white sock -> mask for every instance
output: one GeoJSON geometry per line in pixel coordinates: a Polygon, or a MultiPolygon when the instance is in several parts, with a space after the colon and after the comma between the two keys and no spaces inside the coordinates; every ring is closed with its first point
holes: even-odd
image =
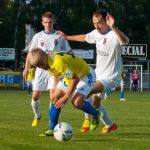
{"type": "Polygon", "coordinates": [[[84,113],[85,117],[85,119],[90,119],[90,114],[86,113],[84,113]]]}
{"type": "Polygon", "coordinates": [[[104,105],[102,103],[100,106],[100,110],[99,108],[100,112],[100,120],[101,120],[107,129],[109,127],[112,126],[112,120],[111,120],[107,111],[104,105]]]}
{"type": "Polygon", "coordinates": [[[32,98],[31,105],[36,118],[40,118],[41,114],[40,116],[40,99],[36,101],[35,102],[32,98]]]}

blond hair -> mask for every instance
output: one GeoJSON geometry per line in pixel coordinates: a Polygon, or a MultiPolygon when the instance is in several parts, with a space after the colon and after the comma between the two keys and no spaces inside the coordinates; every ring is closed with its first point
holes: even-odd
{"type": "Polygon", "coordinates": [[[35,48],[31,50],[28,55],[28,58],[30,65],[41,68],[43,67],[43,64],[48,63],[48,54],[45,53],[42,49],[38,48],[35,48]]]}

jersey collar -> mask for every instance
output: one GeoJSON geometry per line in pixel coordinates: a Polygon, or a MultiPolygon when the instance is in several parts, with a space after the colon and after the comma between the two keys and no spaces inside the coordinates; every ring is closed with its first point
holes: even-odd
{"type": "Polygon", "coordinates": [[[109,28],[104,32],[100,32],[100,34],[104,35],[111,31],[111,28],[109,28]]]}
{"type": "Polygon", "coordinates": [[[46,34],[51,34],[55,33],[55,30],[54,30],[51,32],[47,32],[44,30],[42,31],[46,34]]]}

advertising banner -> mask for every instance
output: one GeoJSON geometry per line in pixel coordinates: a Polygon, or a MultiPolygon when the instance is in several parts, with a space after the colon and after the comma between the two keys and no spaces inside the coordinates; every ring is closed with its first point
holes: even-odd
{"type": "Polygon", "coordinates": [[[23,80],[22,82],[23,79],[22,78],[22,72],[16,72],[4,71],[0,71],[0,87],[13,87],[20,88],[22,84],[23,80]]]}
{"type": "Polygon", "coordinates": [[[122,55],[123,57],[132,58],[147,58],[147,44],[127,44],[129,45],[124,45],[123,48],[122,55]]]}
{"type": "Polygon", "coordinates": [[[13,48],[0,48],[0,60],[11,61],[15,60],[15,49],[13,48]]]}
{"type": "Polygon", "coordinates": [[[90,50],[78,49],[73,49],[73,51],[75,55],[80,57],[84,59],[94,59],[94,50],[90,50]]]}

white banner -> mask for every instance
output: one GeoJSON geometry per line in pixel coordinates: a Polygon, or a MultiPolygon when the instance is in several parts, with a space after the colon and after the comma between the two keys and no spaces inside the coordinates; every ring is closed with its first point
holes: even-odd
{"type": "Polygon", "coordinates": [[[123,57],[132,58],[147,58],[147,44],[127,44],[129,45],[124,45],[123,48],[122,55],[123,57]]]}
{"type": "Polygon", "coordinates": [[[90,50],[78,49],[72,49],[72,50],[76,56],[78,56],[84,59],[94,59],[94,50],[90,50]]]}
{"type": "Polygon", "coordinates": [[[15,49],[13,48],[0,48],[0,60],[15,60],[15,49]]]}

